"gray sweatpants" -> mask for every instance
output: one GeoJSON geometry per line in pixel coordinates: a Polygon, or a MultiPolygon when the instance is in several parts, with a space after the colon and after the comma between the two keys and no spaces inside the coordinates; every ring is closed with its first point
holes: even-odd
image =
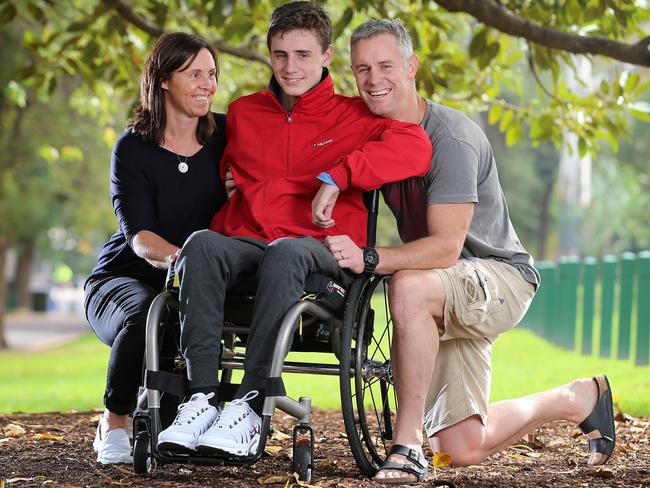
{"type": "Polygon", "coordinates": [[[193,233],[183,247],[176,266],[180,280],[181,340],[182,351],[187,363],[190,390],[216,390],[218,386],[217,371],[223,322],[223,306],[227,290],[234,288],[256,292],[251,331],[247,343],[244,378],[235,398],[240,398],[251,390],[258,390],[262,401],[272,360],[276,337],[283,318],[287,312],[300,298],[304,290],[305,279],[311,273],[317,271],[330,276],[347,287],[352,282],[353,274],[339,268],[335,259],[322,243],[310,237],[282,239],[268,246],[261,241],[249,238],[230,238],[208,230],[193,233]]]}

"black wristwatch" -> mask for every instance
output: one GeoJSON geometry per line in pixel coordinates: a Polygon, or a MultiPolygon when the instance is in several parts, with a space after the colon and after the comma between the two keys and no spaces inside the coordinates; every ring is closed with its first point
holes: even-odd
{"type": "Polygon", "coordinates": [[[376,250],[372,247],[365,247],[363,250],[364,270],[362,271],[365,273],[373,273],[377,266],[379,262],[379,256],[376,250]]]}

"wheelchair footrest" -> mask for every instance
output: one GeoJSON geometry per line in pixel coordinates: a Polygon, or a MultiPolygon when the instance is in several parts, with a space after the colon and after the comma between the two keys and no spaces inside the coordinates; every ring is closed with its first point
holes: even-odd
{"type": "Polygon", "coordinates": [[[149,389],[156,390],[178,396],[182,398],[186,396],[188,389],[187,379],[182,376],[162,371],[155,371],[147,370],[145,376],[145,387],[149,389]]]}

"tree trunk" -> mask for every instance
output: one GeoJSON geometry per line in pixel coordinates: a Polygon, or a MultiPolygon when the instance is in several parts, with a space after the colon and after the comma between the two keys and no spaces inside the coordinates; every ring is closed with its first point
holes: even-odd
{"type": "Polygon", "coordinates": [[[19,309],[27,310],[31,308],[31,298],[29,286],[32,268],[36,250],[35,238],[31,237],[30,238],[22,239],[19,244],[19,252],[16,269],[16,281],[17,305],[19,309]]]}
{"type": "Polygon", "coordinates": [[[5,278],[5,268],[6,256],[8,248],[8,240],[5,236],[0,236],[0,349],[4,349],[8,348],[8,344],[6,340],[5,331],[6,298],[7,290],[7,286],[5,278]]]}

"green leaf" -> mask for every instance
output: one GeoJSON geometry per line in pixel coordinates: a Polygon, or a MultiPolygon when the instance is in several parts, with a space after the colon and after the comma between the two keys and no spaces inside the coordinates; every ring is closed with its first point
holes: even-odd
{"type": "Polygon", "coordinates": [[[588,149],[587,143],[583,137],[579,137],[578,142],[578,153],[580,157],[580,158],[584,158],[587,153],[588,149]]]}
{"type": "Polygon", "coordinates": [[[634,95],[639,96],[649,88],[650,88],[650,81],[648,82],[643,83],[636,88],[634,95]]]}
{"type": "Polygon", "coordinates": [[[501,117],[501,121],[499,125],[499,132],[503,132],[508,129],[514,117],[514,112],[511,110],[507,110],[503,116],[501,117]]]}
{"type": "Polygon", "coordinates": [[[473,38],[470,43],[469,50],[470,55],[473,59],[477,57],[484,51],[486,44],[486,36],[487,32],[485,29],[481,29],[473,38]]]}
{"type": "Polygon", "coordinates": [[[641,78],[639,74],[635,72],[631,72],[628,76],[625,83],[625,91],[628,93],[632,93],[636,87],[639,83],[641,78]]]}
{"type": "Polygon", "coordinates": [[[4,25],[10,22],[15,18],[16,14],[16,9],[14,5],[10,3],[5,3],[0,9],[0,26],[4,25]]]}
{"type": "Polygon", "coordinates": [[[488,122],[490,125],[494,125],[500,118],[503,112],[503,105],[499,104],[493,104],[490,109],[488,115],[488,122]]]}
{"type": "Polygon", "coordinates": [[[55,91],[57,87],[57,83],[58,79],[57,78],[53,76],[50,80],[49,79],[47,91],[48,89],[48,94],[51,96],[55,91]]]}
{"type": "Polygon", "coordinates": [[[510,147],[514,145],[522,139],[523,133],[520,124],[511,124],[506,131],[506,136],[505,138],[506,146],[510,147]]]}
{"type": "Polygon", "coordinates": [[[579,21],[582,12],[582,8],[578,0],[568,0],[566,7],[570,16],[571,20],[575,22],[579,21]]]}
{"type": "Polygon", "coordinates": [[[490,61],[494,59],[497,55],[500,49],[500,45],[498,42],[494,42],[490,44],[489,44],[487,49],[489,58],[490,61]]]}
{"type": "Polygon", "coordinates": [[[632,109],[630,109],[630,113],[636,118],[645,122],[650,122],[650,113],[644,111],[632,109]]]}

